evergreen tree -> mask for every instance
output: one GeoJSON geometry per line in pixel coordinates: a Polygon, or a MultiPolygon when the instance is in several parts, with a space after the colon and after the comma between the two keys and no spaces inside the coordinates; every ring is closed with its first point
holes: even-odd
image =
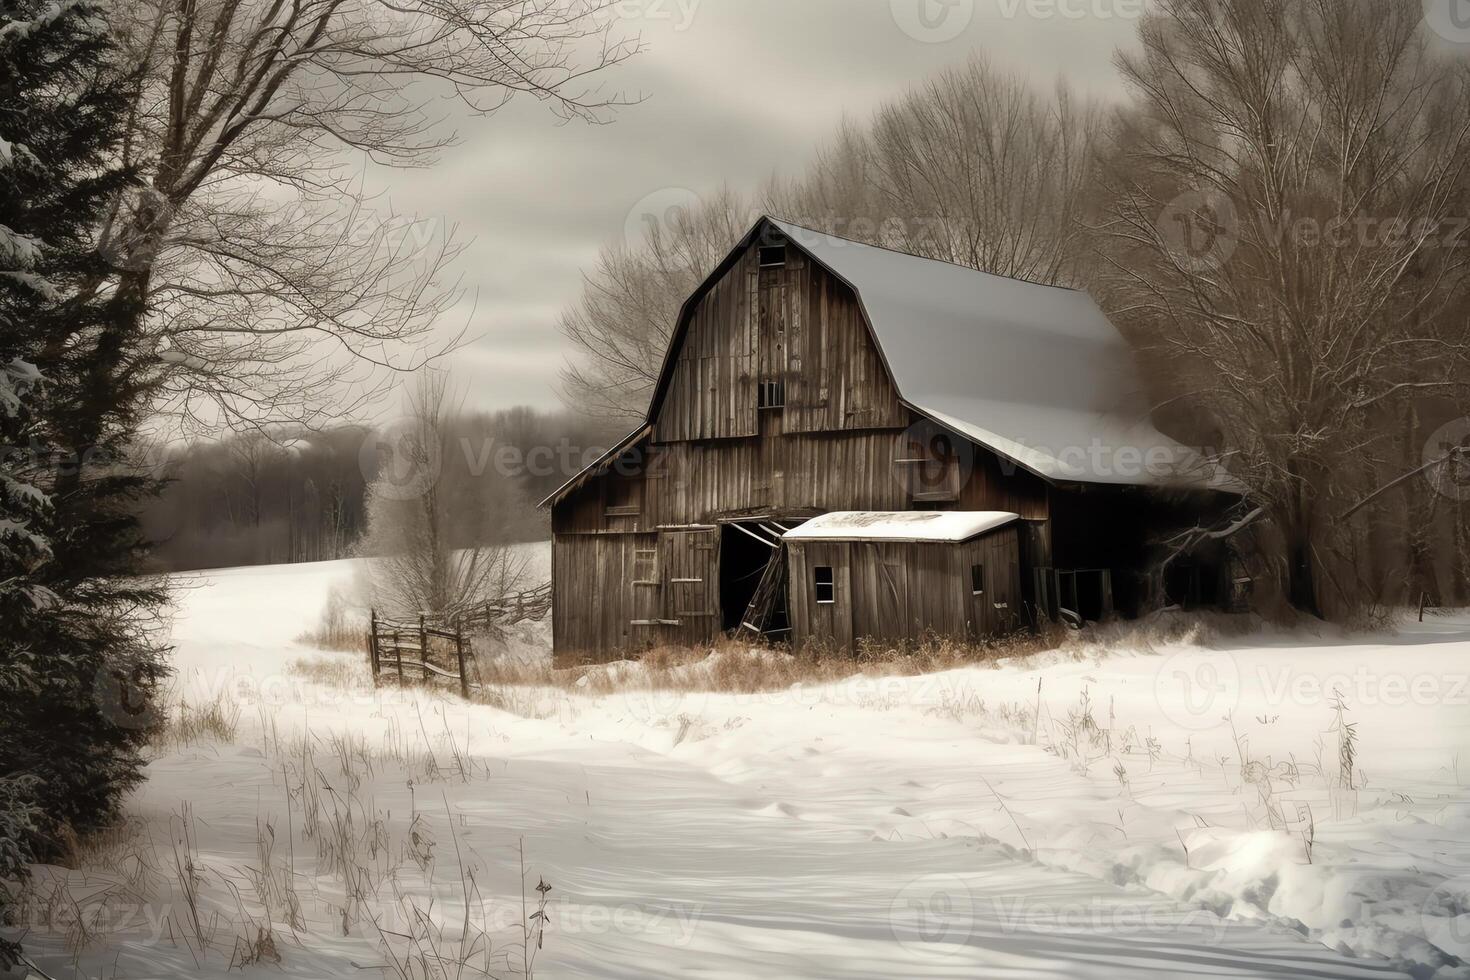
{"type": "MultiPolygon", "coordinates": [[[[37,619],[42,619],[55,600],[38,581],[35,573],[52,555],[49,544],[39,532],[50,501],[30,480],[24,453],[9,447],[0,459],[0,644],[0,697],[7,705],[31,698],[37,689],[38,668],[33,651],[20,644],[20,638],[34,634],[37,619]]],[[[11,768],[8,761],[0,778],[0,914],[5,913],[8,896],[7,885],[24,877],[41,816],[37,804],[38,776],[11,768]]],[[[34,366],[15,357],[0,367],[0,446],[17,447],[23,444],[30,424],[29,406],[40,377],[34,366]]],[[[0,937],[0,967],[9,966],[17,948],[0,937]]],[[[0,329],[9,326],[0,313],[0,329]]],[[[0,273],[22,271],[0,267],[0,273]]],[[[8,725],[0,725],[9,737],[8,725]]],[[[0,237],[8,232],[0,226],[0,237]]]]}
{"type": "Polygon", "coordinates": [[[158,585],[137,577],[144,545],[132,512],[159,484],[127,466],[127,452],[144,406],[144,385],[119,365],[142,298],[119,294],[113,270],[97,247],[98,230],[132,176],[116,162],[129,100],[129,80],[116,70],[113,44],[100,6],[90,0],[0,0],[0,366],[0,435],[6,448],[0,464],[0,698],[0,840],[0,879],[13,879],[26,862],[55,854],[68,832],[85,832],[107,821],[141,772],[140,750],[153,722],[152,695],[165,666],[150,625],[166,596],[158,585]]]}

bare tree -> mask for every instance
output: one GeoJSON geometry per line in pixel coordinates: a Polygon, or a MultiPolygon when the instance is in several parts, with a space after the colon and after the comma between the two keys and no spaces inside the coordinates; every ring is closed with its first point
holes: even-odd
{"type": "MultiPolygon", "coordinates": [[[[1393,421],[1412,400],[1454,394],[1470,385],[1470,350],[1457,297],[1466,285],[1464,222],[1470,155],[1470,88],[1465,67],[1435,56],[1421,35],[1422,5],[1416,0],[1267,0],[1162,0],[1140,26],[1141,52],[1119,54],[1118,63],[1137,100],[1121,117],[1111,151],[1106,287],[1110,308],[1135,340],[1172,357],[1174,394],[1211,420],[1220,443],[1231,448],[1229,464],[1279,534],[1287,599],[1298,609],[1321,614],[1323,552],[1344,530],[1335,516],[1373,485],[1373,463],[1403,458],[1393,421]]],[[[1350,588],[1334,578],[1335,598],[1351,603],[1350,588]]]]}
{"type": "Polygon", "coordinates": [[[632,54],[638,45],[613,37],[605,0],[425,0],[407,5],[380,0],[141,0],[113,8],[138,84],[126,154],[144,187],[119,205],[107,231],[105,250],[121,269],[115,295],[135,313],[132,332],[95,341],[116,350],[98,384],[132,390],[188,423],[249,425],[273,421],[315,422],[378,390],[388,372],[413,369],[459,340],[453,335],[424,351],[430,330],[459,296],[443,272],[458,251],[452,232],[375,208],[353,176],[353,157],[395,167],[427,167],[456,138],[443,95],[456,97],[461,115],[487,115],[518,94],[540,100],[562,117],[598,121],[625,99],[599,91],[594,75],[632,54]]]}
{"type": "Polygon", "coordinates": [[[819,147],[808,169],[794,177],[777,175],[768,180],[763,197],[768,210],[793,222],[834,235],[896,246],[902,238],[902,229],[894,230],[887,226],[904,219],[878,189],[868,125],[850,118],[843,118],[831,139],[819,147]]]}
{"type": "Polygon", "coordinates": [[[474,498],[458,470],[444,465],[457,415],[443,374],[427,370],[420,375],[403,424],[390,433],[378,478],[369,488],[366,507],[368,526],[360,550],[367,560],[374,604],[392,615],[430,614],[450,618],[502,597],[515,587],[526,564],[503,545],[487,545],[464,534],[465,525],[474,521],[466,503],[474,498]]]}
{"type": "Polygon", "coordinates": [[[1085,220],[1088,207],[1095,200],[1093,162],[1102,117],[1094,106],[1079,102],[1061,85],[1050,99],[1042,96],[1021,78],[995,70],[979,57],[962,66],[944,71],[879,112],[866,132],[846,123],[806,177],[769,195],[772,209],[812,227],[997,274],[1051,284],[1079,282],[1081,261],[1088,255],[1085,220]]]}
{"type": "Polygon", "coordinates": [[[754,213],[740,196],[726,189],[693,207],[675,207],[668,214],[654,215],[641,242],[615,244],[604,249],[595,270],[587,275],[582,300],[564,312],[559,326],[577,353],[562,374],[563,396],[569,405],[590,416],[622,421],[630,426],[643,416],[682,302],[735,244],[754,219],[754,213]]]}
{"type": "Polygon", "coordinates": [[[262,493],[266,466],[280,451],[275,435],[265,430],[254,429],[228,440],[225,444],[235,465],[235,470],[244,488],[245,522],[259,533],[262,513],[262,493]]]}

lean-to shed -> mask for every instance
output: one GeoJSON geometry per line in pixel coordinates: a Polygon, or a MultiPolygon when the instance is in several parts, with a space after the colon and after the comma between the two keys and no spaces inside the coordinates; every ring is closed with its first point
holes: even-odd
{"type": "Polygon", "coordinates": [[[782,536],[788,552],[790,628],[796,642],[818,641],[848,648],[864,636],[891,641],[920,640],[929,635],[974,639],[1015,630],[1022,625],[1018,514],[1003,512],[909,511],[901,512],[835,512],[812,519],[782,536]]]}

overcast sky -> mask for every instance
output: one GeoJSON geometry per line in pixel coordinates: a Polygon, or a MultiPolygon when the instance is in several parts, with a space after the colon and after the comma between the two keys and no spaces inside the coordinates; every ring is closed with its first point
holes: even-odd
{"type": "Polygon", "coordinates": [[[472,240],[456,268],[478,299],[450,318],[478,339],[451,362],[471,408],[558,407],[557,376],[569,353],[555,326],[559,311],[580,296],[582,272],[595,261],[599,248],[637,228],[639,214],[727,184],[738,191],[755,190],[771,173],[797,174],[845,114],[860,120],[925,76],[978,52],[1047,86],[1064,77],[1084,94],[1109,98],[1119,93],[1110,60],[1115,47],[1132,41],[1142,0],[626,0],[619,13],[627,34],[641,34],[647,50],[604,76],[607,87],[646,95],[645,102],[620,111],[609,125],[562,124],[535,102],[517,102],[490,117],[462,122],[460,140],[432,170],[381,175],[395,210],[449,221],[472,240]]]}

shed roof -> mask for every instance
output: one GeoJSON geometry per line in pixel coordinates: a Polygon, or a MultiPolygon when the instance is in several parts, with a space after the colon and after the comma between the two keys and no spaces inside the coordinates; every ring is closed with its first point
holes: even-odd
{"type": "Polygon", "coordinates": [[[872,541],[957,543],[966,541],[1019,520],[1019,514],[1004,512],[921,511],[891,512],[849,511],[829,513],[812,519],[784,534],[783,539],[789,541],[872,541]]]}
{"type": "Polygon", "coordinates": [[[1003,277],[944,262],[838,238],[775,219],[765,219],[804,252],[850,286],[858,296],[902,400],[917,411],[1049,479],[1062,482],[1237,489],[1228,475],[1182,444],[1158,431],[1151,420],[1150,407],[1131,348],[1086,292],[1003,277]]]}

